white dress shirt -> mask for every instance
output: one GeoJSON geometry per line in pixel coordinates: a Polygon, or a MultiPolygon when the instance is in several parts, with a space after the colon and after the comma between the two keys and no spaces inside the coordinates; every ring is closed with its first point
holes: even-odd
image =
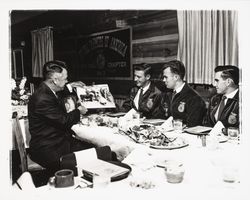
{"type": "MultiPolygon", "coordinates": [[[[141,88],[140,87],[134,99],[134,103],[137,109],[139,108],[139,100],[140,92],[141,88]]],[[[145,93],[149,88],[151,83],[148,84],[148,85],[141,89],[143,89],[143,94],[145,94],[145,93]]]]}
{"type": "Polygon", "coordinates": [[[185,82],[175,90],[176,94],[180,92],[181,92],[181,91],[183,88],[185,84],[185,82]]]}

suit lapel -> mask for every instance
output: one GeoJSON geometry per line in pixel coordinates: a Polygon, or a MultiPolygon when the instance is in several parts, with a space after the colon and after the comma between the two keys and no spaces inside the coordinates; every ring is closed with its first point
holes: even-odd
{"type": "Polygon", "coordinates": [[[222,97],[222,95],[218,95],[217,97],[216,95],[214,102],[212,102],[212,106],[213,106],[211,109],[210,113],[210,117],[214,124],[215,124],[217,120],[216,121],[215,114],[217,112],[220,102],[220,101],[222,97]]]}
{"type": "Polygon", "coordinates": [[[230,98],[228,99],[226,104],[222,112],[222,115],[230,109],[232,104],[234,101],[238,101],[239,97],[239,91],[238,91],[233,98],[230,98]]]}
{"type": "Polygon", "coordinates": [[[183,96],[185,96],[189,89],[188,85],[185,83],[184,87],[182,89],[179,93],[175,94],[174,98],[172,100],[173,105],[174,103],[175,102],[179,102],[183,96]]]}

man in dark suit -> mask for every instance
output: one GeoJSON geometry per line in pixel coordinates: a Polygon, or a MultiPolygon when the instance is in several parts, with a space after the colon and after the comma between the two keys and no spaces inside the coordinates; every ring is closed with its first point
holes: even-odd
{"type": "MultiPolygon", "coordinates": [[[[31,136],[30,145],[30,151],[31,159],[49,170],[53,173],[60,168],[60,158],[64,155],[77,151],[92,148],[94,145],[80,141],[72,137],[73,132],[71,129],[72,126],[80,121],[80,114],[86,114],[87,110],[84,106],[80,105],[75,109],[67,113],[61,100],[61,95],[62,97],[67,93],[71,93],[64,87],[68,83],[67,78],[67,73],[66,64],[60,61],[50,61],[44,65],[43,72],[44,79],[45,79],[31,97],[28,104],[28,110],[29,128],[31,136]]],[[[102,154],[107,160],[111,159],[111,149],[106,147],[104,148],[96,148],[97,156],[98,157],[102,154]],[[105,152],[101,151],[105,148],[105,152]]],[[[80,82],[72,82],[67,85],[71,91],[71,89],[77,86],[83,86],[84,84],[80,82]]]]}
{"type": "Polygon", "coordinates": [[[208,111],[206,117],[205,125],[214,126],[220,120],[226,128],[231,127],[239,127],[239,91],[238,87],[239,79],[239,68],[235,66],[229,65],[224,66],[217,66],[215,69],[215,85],[217,92],[217,94],[211,98],[208,108],[208,111]]]}
{"type": "Polygon", "coordinates": [[[133,108],[134,109],[141,114],[141,117],[145,117],[149,119],[152,118],[162,118],[162,116],[160,116],[159,107],[161,101],[162,95],[161,97],[161,92],[155,85],[151,80],[152,72],[151,66],[147,64],[143,63],[144,64],[139,64],[135,66],[134,71],[134,79],[136,86],[131,89],[129,98],[123,103],[123,107],[124,111],[128,111],[133,108]]]}
{"type": "Polygon", "coordinates": [[[177,60],[173,60],[163,65],[163,81],[168,88],[173,90],[164,94],[163,100],[161,104],[161,109],[164,113],[166,118],[171,116],[175,119],[182,119],[183,123],[190,127],[202,124],[203,118],[205,114],[205,103],[201,97],[183,80],[185,75],[185,68],[183,63],[177,60]]]}

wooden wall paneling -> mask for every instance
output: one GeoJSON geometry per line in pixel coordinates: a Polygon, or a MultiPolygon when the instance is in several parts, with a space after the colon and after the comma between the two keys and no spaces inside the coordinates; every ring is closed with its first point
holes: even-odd
{"type": "Polygon", "coordinates": [[[133,38],[134,40],[142,38],[146,38],[156,36],[165,35],[174,34],[178,33],[177,20],[177,18],[169,18],[171,19],[166,19],[157,21],[149,22],[141,24],[134,25],[133,28],[133,38]]]}
{"type": "MultiPolygon", "coordinates": [[[[143,20],[138,18],[137,22],[135,24],[135,20],[131,22],[133,29],[132,52],[133,57],[132,62],[133,64],[146,63],[151,64],[153,69],[153,73],[152,78],[160,82],[161,76],[161,72],[163,64],[171,60],[176,59],[177,55],[178,45],[178,32],[177,15],[177,11],[161,11],[156,13],[152,13],[149,17],[145,16],[143,20]]],[[[162,86],[163,89],[166,86],[162,86]]]]}
{"type": "Polygon", "coordinates": [[[133,44],[133,51],[132,53],[133,57],[165,57],[170,56],[177,55],[177,47],[178,45],[176,40],[176,42],[172,42],[171,40],[170,44],[168,41],[159,41],[155,42],[143,43],[137,44],[133,44]]]}

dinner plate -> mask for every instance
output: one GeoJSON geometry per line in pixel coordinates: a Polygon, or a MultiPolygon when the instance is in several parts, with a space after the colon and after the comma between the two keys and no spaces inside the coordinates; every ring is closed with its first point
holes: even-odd
{"type": "Polygon", "coordinates": [[[169,146],[162,146],[150,145],[151,148],[158,149],[163,149],[168,150],[179,149],[185,147],[189,145],[190,144],[186,143],[185,144],[177,146],[171,146],[173,147],[169,146]]]}
{"type": "Polygon", "coordinates": [[[160,119],[159,119],[147,119],[143,120],[144,125],[145,124],[147,124],[156,125],[154,126],[159,125],[163,124],[166,120],[160,119]]]}
{"type": "Polygon", "coordinates": [[[116,113],[106,113],[107,116],[112,117],[121,117],[125,115],[127,113],[125,112],[120,112],[116,113]]]}
{"type": "Polygon", "coordinates": [[[213,130],[212,129],[211,127],[201,126],[194,126],[196,127],[192,127],[184,129],[184,131],[190,134],[199,135],[205,135],[209,133],[209,131],[213,130]]]}

